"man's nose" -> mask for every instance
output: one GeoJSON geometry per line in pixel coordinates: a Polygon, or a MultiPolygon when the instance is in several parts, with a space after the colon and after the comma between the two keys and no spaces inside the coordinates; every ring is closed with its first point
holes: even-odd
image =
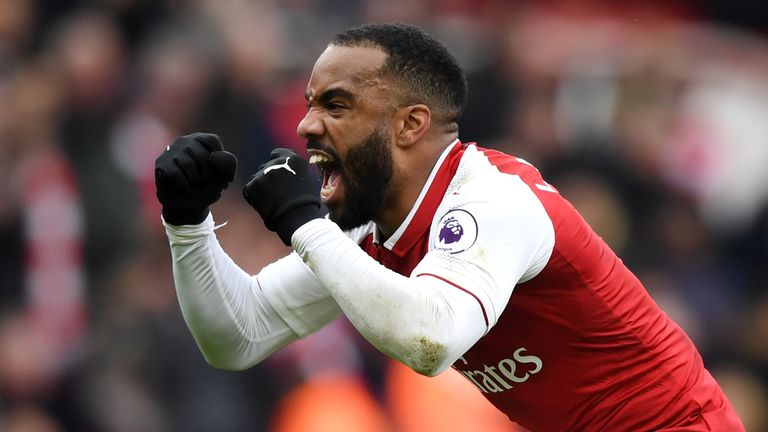
{"type": "Polygon", "coordinates": [[[324,130],[322,122],[318,114],[314,110],[310,109],[299,123],[297,129],[297,134],[301,137],[307,139],[314,136],[314,137],[321,136],[324,130]]]}

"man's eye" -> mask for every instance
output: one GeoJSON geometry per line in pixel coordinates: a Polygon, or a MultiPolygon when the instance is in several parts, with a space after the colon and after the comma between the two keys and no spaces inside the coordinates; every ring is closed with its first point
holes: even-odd
{"type": "Polygon", "coordinates": [[[335,111],[343,109],[345,107],[341,104],[337,103],[328,103],[326,107],[327,107],[328,110],[335,111]]]}

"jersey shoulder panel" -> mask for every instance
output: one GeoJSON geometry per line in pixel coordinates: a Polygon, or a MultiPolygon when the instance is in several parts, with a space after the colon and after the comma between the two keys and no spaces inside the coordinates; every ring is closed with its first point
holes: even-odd
{"type": "Polygon", "coordinates": [[[554,229],[543,206],[525,183],[517,176],[501,172],[480,152],[468,145],[460,165],[433,217],[429,231],[428,252],[414,273],[438,275],[469,292],[479,300],[483,309],[487,314],[489,326],[493,326],[504,309],[516,285],[535,276],[546,266],[554,246],[554,229]]]}
{"type": "MultiPolygon", "coordinates": [[[[536,181],[544,183],[537,170],[531,165],[521,159],[469,145],[466,149],[460,165],[433,219],[429,246],[430,250],[445,248],[445,242],[449,234],[446,230],[455,220],[468,219],[463,213],[469,213],[482,234],[478,236],[490,245],[497,245],[501,251],[507,249],[513,243],[514,249],[529,254],[531,267],[527,267],[523,277],[523,281],[531,278],[544,267],[554,246],[554,226],[545,207],[534,192],[536,181]],[[498,244],[501,239],[506,240],[505,244],[498,244]]],[[[522,259],[510,255],[510,259],[522,259]]]]}

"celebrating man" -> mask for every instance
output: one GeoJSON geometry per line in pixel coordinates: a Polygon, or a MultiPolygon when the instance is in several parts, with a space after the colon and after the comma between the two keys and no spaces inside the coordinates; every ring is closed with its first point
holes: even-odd
{"type": "Polygon", "coordinates": [[[688,337],[656,305],[633,274],[535,168],[522,159],[460,141],[457,121],[465,104],[467,89],[463,72],[444,46],[418,28],[400,24],[371,24],[339,32],[317,60],[306,90],[308,112],[297,128],[307,142],[310,159],[323,173],[319,196],[306,161],[291,151],[278,149],[244,187],[243,194],[268,227],[296,251],[250,276],[237,266],[218,245],[209,209],[234,176],[236,161],[214,134],[193,134],[176,139],[156,161],[157,189],[173,257],[175,284],[184,316],[206,359],[217,368],[238,369],[251,367],[293,340],[306,336],[344,313],[362,335],[379,350],[424,375],[433,376],[453,366],[514,421],[533,431],[613,430],[738,431],[744,428],[688,337]]]}

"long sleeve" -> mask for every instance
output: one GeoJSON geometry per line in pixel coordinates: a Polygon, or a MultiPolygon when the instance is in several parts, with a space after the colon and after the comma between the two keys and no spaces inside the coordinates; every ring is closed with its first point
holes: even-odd
{"type": "Polygon", "coordinates": [[[509,194],[502,199],[492,195],[493,185],[477,182],[464,186],[462,192],[445,201],[437,213],[445,216],[433,220],[432,235],[437,243],[441,230],[453,217],[466,217],[465,226],[475,223],[483,228],[468,236],[465,250],[430,248],[408,276],[400,275],[375,261],[331,221],[316,218],[301,227],[292,236],[292,246],[309,266],[359,332],[378,349],[424,375],[434,375],[446,369],[458,359],[495,325],[508,302],[517,283],[531,279],[543,268],[550,256],[554,242],[553,226],[542,205],[528,187],[517,178],[492,179],[497,188],[502,181],[509,194]]]}
{"type": "Polygon", "coordinates": [[[173,272],[177,295],[185,321],[207,361],[215,367],[236,370],[245,369],[259,362],[286,344],[316,330],[340,314],[337,306],[312,274],[294,253],[267,266],[254,277],[244,271],[224,252],[215,236],[213,219],[211,215],[200,225],[175,226],[164,223],[169,240],[173,262],[173,272]]]}
{"type": "Polygon", "coordinates": [[[294,235],[294,246],[324,284],[348,318],[362,335],[382,352],[402,362],[421,374],[434,375],[444,370],[485,333],[480,306],[463,293],[434,278],[408,278],[389,270],[372,259],[331,222],[323,219],[317,219],[302,226],[294,235]]]}

